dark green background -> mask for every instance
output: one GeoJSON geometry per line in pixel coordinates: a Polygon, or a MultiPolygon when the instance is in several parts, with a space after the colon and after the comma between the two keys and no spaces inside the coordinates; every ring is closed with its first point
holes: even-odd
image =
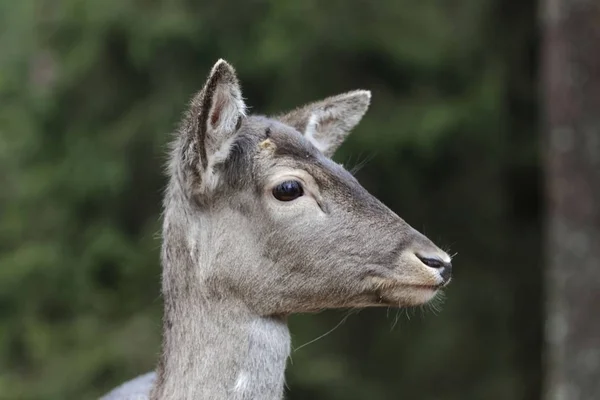
{"type": "MultiPolygon", "coordinates": [[[[479,0],[296,1],[0,0],[0,399],[93,399],[123,381],[153,368],[159,349],[161,307],[158,254],[165,144],[192,94],[200,89],[212,64],[222,56],[236,67],[252,112],[276,113],[313,100],[360,87],[373,91],[372,109],[334,158],[350,167],[365,163],[357,177],[370,191],[441,246],[455,253],[455,278],[438,313],[426,307],[414,310],[367,310],[351,315],[339,329],[294,353],[287,372],[290,399],[410,399],[479,400],[536,399],[539,395],[541,368],[541,211],[537,113],[537,48],[536,3],[529,1],[479,0]]],[[[293,316],[290,323],[295,348],[331,330],[347,314],[326,311],[317,315],[293,316]]]]}

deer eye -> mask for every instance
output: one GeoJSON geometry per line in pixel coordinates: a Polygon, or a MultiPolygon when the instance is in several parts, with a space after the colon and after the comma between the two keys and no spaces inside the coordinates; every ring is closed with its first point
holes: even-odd
{"type": "Polygon", "coordinates": [[[277,200],[282,201],[291,201],[296,199],[304,194],[303,189],[301,184],[297,181],[290,180],[283,182],[276,186],[273,190],[273,195],[277,200]]]}

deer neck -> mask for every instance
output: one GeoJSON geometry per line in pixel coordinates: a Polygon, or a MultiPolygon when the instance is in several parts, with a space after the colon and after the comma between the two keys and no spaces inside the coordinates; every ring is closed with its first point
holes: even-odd
{"type": "Polygon", "coordinates": [[[182,272],[196,270],[190,267],[193,252],[178,250],[166,242],[163,252],[163,291],[165,308],[164,313],[162,354],[157,370],[157,380],[151,396],[152,400],[177,399],[251,399],[278,400],[283,397],[284,376],[286,361],[289,355],[290,343],[289,331],[284,318],[259,316],[251,311],[241,302],[225,298],[211,298],[203,288],[194,286],[195,273],[187,274],[182,272]],[[178,251],[180,257],[174,257],[178,251]]]}

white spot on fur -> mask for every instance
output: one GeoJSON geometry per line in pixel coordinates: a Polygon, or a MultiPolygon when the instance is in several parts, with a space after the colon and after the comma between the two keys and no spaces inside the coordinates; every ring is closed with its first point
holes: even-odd
{"type": "Polygon", "coordinates": [[[234,386],[232,390],[235,393],[244,393],[247,389],[249,385],[250,381],[248,374],[243,371],[241,371],[238,375],[234,386]]]}
{"type": "Polygon", "coordinates": [[[193,235],[189,235],[188,238],[188,243],[190,259],[195,261],[195,257],[196,257],[195,253],[196,245],[196,240],[194,236],[193,235]]]}

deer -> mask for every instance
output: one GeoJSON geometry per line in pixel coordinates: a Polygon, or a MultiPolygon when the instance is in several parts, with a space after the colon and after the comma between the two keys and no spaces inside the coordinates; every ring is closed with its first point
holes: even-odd
{"type": "Polygon", "coordinates": [[[163,308],[162,349],[155,372],[144,374],[120,386],[104,396],[102,400],[245,399],[275,400],[283,398],[286,362],[292,345],[286,319],[292,314],[316,312],[327,309],[382,307],[410,307],[428,303],[450,282],[452,275],[451,257],[367,191],[350,172],[330,158],[367,111],[372,96],[369,90],[356,90],[321,100],[276,116],[248,115],[236,71],[222,58],[213,67],[203,88],[194,96],[173,138],[167,169],[168,181],[164,196],[161,259],[163,308]]]}

